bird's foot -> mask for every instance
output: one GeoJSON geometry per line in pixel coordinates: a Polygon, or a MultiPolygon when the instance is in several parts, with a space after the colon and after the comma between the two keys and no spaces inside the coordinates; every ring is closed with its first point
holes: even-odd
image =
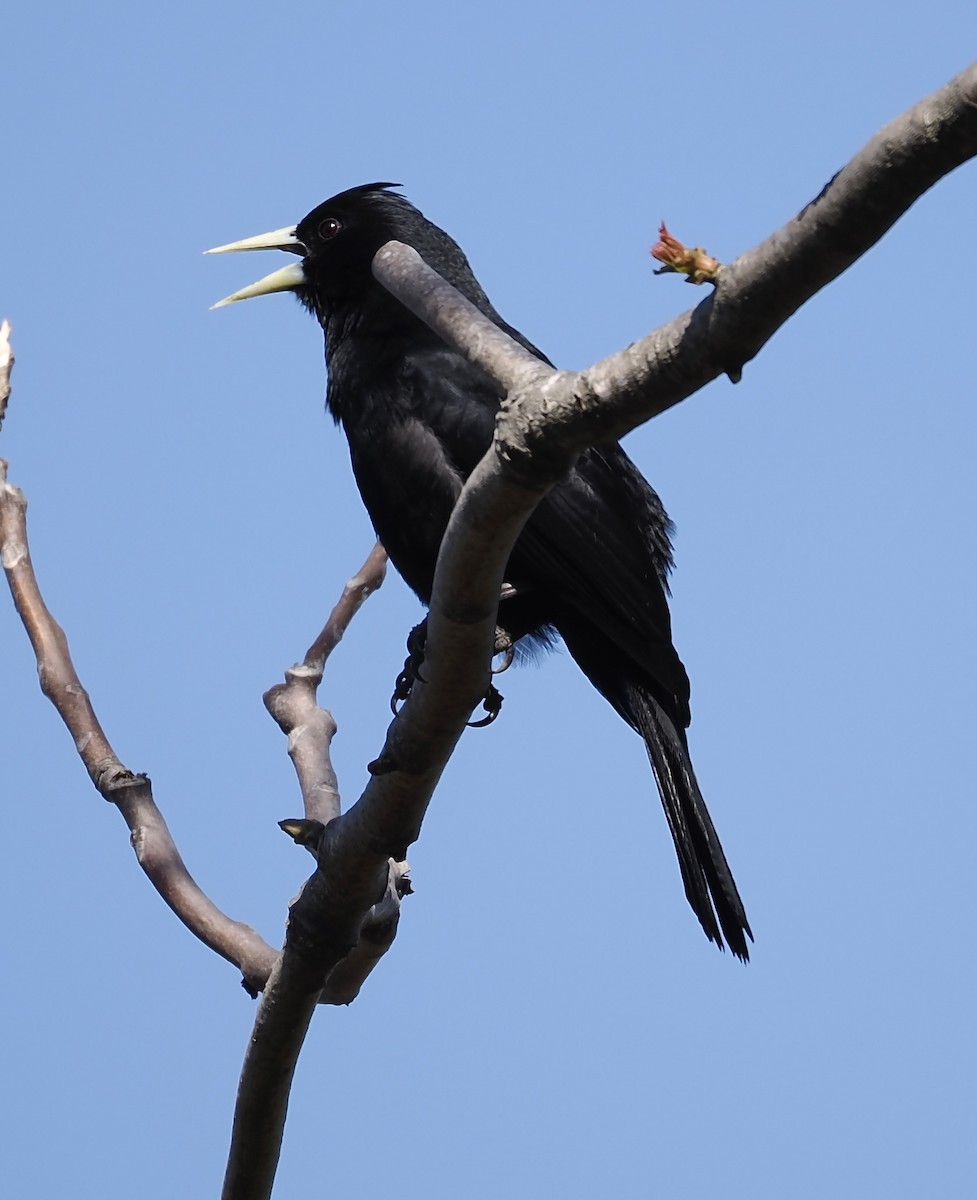
{"type": "Polygon", "coordinates": [[[491,684],[482,702],[482,706],[487,715],[479,720],[467,722],[469,728],[483,728],[493,723],[500,713],[503,701],[503,695],[491,684]]]}
{"type": "MultiPolygon", "coordinates": [[[[515,643],[511,636],[504,628],[496,626],[494,656],[503,655],[501,665],[492,668],[492,675],[501,674],[511,666],[515,656],[515,643]]],[[[486,716],[476,721],[469,721],[468,726],[474,728],[483,728],[493,723],[500,713],[504,697],[491,682],[482,703],[486,716]]]]}
{"type": "Polygon", "coordinates": [[[392,714],[397,715],[399,708],[408,698],[416,681],[425,682],[420,672],[426,645],[427,625],[426,619],[411,630],[407,640],[408,653],[403,669],[397,677],[393,694],[390,703],[392,714]]]}
{"type": "Polygon", "coordinates": [[[493,675],[501,674],[511,666],[514,660],[515,644],[511,636],[502,627],[497,627],[494,648],[494,656],[503,655],[502,662],[491,670],[493,675]]]}
{"type": "MultiPolygon", "coordinates": [[[[403,669],[397,677],[390,704],[392,713],[396,716],[400,707],[409,697],[416,681],[426,682],[420,672],[426,646],[427,625],[425,620],[411,630],[407,640],[408,653],[403,669]]],[[[469,721],[468,726],[475,728],[481,728],[493,723],[500,713],[503,699],[501,694],[491,683],[481,704],[487,716],[475,721],[469,721]]],[[[495,673],[505,670],[511,664],[514,654],[514,644],[505,630],[497,629],[495,647],[496,653],[506,655],[503,664],[495,673]]]]}

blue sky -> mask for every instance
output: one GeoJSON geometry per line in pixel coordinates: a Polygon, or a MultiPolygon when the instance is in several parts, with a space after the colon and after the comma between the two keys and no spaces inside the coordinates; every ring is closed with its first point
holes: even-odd
{"type": "MultiPolygon", "coordinates": [[[[298,1073],[276,1195],[452,1197],[906,1198],[964,1195],[972,1181],[974,728],[973,231],[977,181],[973,165],[941,183],[866,258],[796,315],[733,387],[724,379],[629,437],[628,446],[678,524],[674,634],[693,681],[692,755],[758,937],[749,968],[708,946],[686,906],[644,751],[563,654],[505,679],[503,719],[464,738],[411,855],[415,884],[394,949],[351,1009],[318,1014],[298,1073]]],[[[303,650],[371,542],[340,435],[325,418],[321,334],[291,299],[277,296],[209,314],[208,304],[277,265],[276,255],[203,259],[204,247],[293,222],[335,190],[389,178],[461,242],[498,309],[562,366],[586,366],[699,299],[675,278],[655,279],[647,252],[662,216],[677,234],[728,260],[783,224],[885,122],[968,64],[976,25],[972,4],[896,5],[520,5],[182,4],[161,7],[7,5],[6,14],[0,313],[13,320],[18,364],[0,452],[29,496],[34,564],[110,737],[128,766],[145,771],[193,873],[221,906],[275,941],[309,861],[275,827],[300,807],[284,745],[259,696],[303,650]]],[[[219,1192],[237,1075],[254,1012],[233,971],[184,932],[139,873],[121,820],[93,791],[53,710],[40,695],[26,639],[9,605],[0,602],[2,854],[7,1171],[13,1195],[210,1196],[219,1192]]],[[[341,726],[334,757],[347,802],[359,793],[388,721],[387,700],[418,605],[393,576],[360,616],[331,664],[322,694],[341,726]]]]}

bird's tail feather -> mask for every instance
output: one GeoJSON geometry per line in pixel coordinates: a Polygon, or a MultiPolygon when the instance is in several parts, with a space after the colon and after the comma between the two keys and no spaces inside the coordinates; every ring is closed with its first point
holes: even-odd
{"type": "Polygon", "coordinates": [[[687,898],[708,938],[722,948],[725,939],[734,955],[746,962],[750,956],[746,938],[753,939],[743,904],[695,776],[684,737],[657,701],[643,689],[633,686],[629,690],[628,717],[645,741],[658,786],[665,814],[674,843],[687,898]]]}
{"type": "Polygon", "coordinates": [[[746,962],[749,957],[747,940],[753,937],[739,893],[697,782],[690,759],[683,726],[671,717],[664,703],[656,697],[653,684],[639,676],[632,661],[610,641],[595,636],[592,625],[569,611],[555,623],[574,659],[594,685],[645,742],[674,844],[687,897],[708,938],[722,949],[726,941],[734,955],[746,962]]]}

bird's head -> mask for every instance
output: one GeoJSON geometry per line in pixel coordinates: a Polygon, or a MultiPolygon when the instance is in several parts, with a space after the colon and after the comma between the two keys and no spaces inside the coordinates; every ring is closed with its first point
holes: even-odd
{"type": "Polygon", "coordinates": [[[325,324],[339,310],[363,307],[369,296],[388,298],[373,277],[371,267],[376,251],[393,239],[411,246],[435,270],[481,307],[488,303],[461,250],[454,241],[402,196],[390,190],[399,184],[371,183],[347,190],[318,205],[294,227],[288,227],[214,248],[206,254],[275,248],[301,256],[301,263],[292,263],[219,301],[215,309],[236,301],[281,291],[292,291],[325,324]]]}

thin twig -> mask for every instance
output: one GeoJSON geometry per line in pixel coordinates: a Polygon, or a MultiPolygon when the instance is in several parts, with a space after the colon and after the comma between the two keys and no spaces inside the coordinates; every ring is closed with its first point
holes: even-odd
{"type": "MultiPolygon", "coordinates": [[[[266,707],[288,738],[288,752],[298,776],[304,807],[304,824],[311,831],[303,841],[314,851],[316,827],[323,826],[341,813],[341,801],[330,752],[336,725],[331,713],[317,705],[317,692],[327,660],[364,602],[383,584],[388,557],[381,544],[377,543],[357,573],[348,581],[327,622],[306,653],[303,663],[285,671],[286,682],[272,687],[263,696],[266,707]]],[[[408,862],[388,860],[388,878],[383,897],[365,913],[357,942],[329,974],[319,996],[319,1004],[347,1005],[355,999],[366,979],[393,942],[399,922],[401,897],[410,891],[408,862]]]]}
{"type": "MultiPolygon", "coordinates": [[[[131,832],[131,842],[140,865],[166,903],[194,935],[241,970],[245,988],[254,996],[263,987],[277,954],[252,928],[225,915],[204,893],[190,875],[154,800],[149,777],[132,771],[117,758],[73,665],[66,636],[43,600],[30,555],[26,516],[27,502],[21,490],[7,481],[8,464],[0,459],[0,555],[13,600],[34,649],[42,692],[55,705],[98,792],[120,810],[131,832]]],[[[5,377],[0,367],[0,392],[5,384],[9,395],[9,365],[5,377]]]]}
{"type": "Polygon", "coordinates": [[[359,571],[348,582],[321,632],[309,648],[302,663],[285,671],[285,681],[267,690],[263,698],[266,708],[288,738],[288,751],[297,773],[302,794],[306,819],[319,821],[325,824],[340,812],[338,788],[330,757],[330,745],[337,728],[331,714],[318,706],[316,697],[326,660],[343,636],[350,622],[367,598],[382,585],[388,556],[378,542],[359,571]]]}
{"type": "Polygon", "coordinates": [[[6,413],[8,400],[11,390],[10,377],[15,360],[10,340],[11,328],[9,321],[5,319],[0,325],[0,426],[1,428],[6,413]]]}

